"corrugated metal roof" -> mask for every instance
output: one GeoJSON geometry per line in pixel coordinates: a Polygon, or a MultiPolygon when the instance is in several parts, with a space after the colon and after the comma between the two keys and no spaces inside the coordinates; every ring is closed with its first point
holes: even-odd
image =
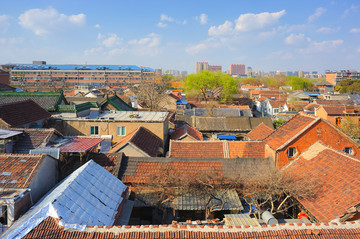
{"type": "Polygon", "coordinates": [[[97,119],[96,117],[91,119],[100,120],[105,120],[126,121],[161,121],[161,122],[166,120],[168,113],[169,112],[162,112],[142,111],[120,111],[110,112],[111,111],[98,115],[97,119]]]}
{"type": "Polygon", "coordinates": [[[134,71],[136,70],[139,71],[141,70],[151,72],[155,71],[152,68],[148,67],[139,67],[135,65],[46,65],[26,64],[18,64],[12,69],[17,70],[127,70],[134,71]]]}
{"type": "Polygon", "coordinates": [[[16,131],[10,130],[0,129],[0,139],[5,139],[18,135],[24,133],[21,131],[16,131]]]}
{"type": "MultiPolygon", "coordinates": [[[[186,194],[179,196],[175,197],[173,203],[173,208],[176,210],[206,210],[206,205],[209,199],[209,195],[197,194],[186,194]]],[[[238,195],[235,190],[228,190],[226,191],[216,191],[216,197],[221,198],[224,204],[221,206],[217,206],[213,209],[232,210],[244,210],[238,195]]],[[[210,207],[219,203],[219,200],[212,199],[209,205],[210,207]]]]}
{"type": "Polygon", "coordinates": [[[96,146],[104,140],[103,138],[75,138],[71,140],[71,141],[60,148],[61,152],[85,152],[91,149],[96,146]]]}
{"type": "Polygon", "coordinates": [[[118,208],[123,199],[121,195],[127,188],[121,181],[93,161],[91,160],[75,171],[60,183],[25,214],[12,225],[2,236],[4,238],[21,238],[25,235],[45,219],[50,216],[60,219],[60,225],[72,228],[82,229],[87,225],[112,226],[115,220],[118,208]]]}
{"type": "Polygon", "coordinates": [[[250,214],[224,214],[225,220],[225,225],[230,226],[236,226],[247,225],[251,225],[255,226],[256,225],[260,225],[257,219],[256,218],[252,218],[248,215],[250,214]]]}

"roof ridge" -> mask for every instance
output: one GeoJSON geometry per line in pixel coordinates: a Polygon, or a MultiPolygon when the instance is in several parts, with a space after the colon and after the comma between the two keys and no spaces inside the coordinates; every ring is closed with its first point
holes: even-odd
{"type": "Polygon", "coordinates": [[[134,225],[112,226],[107,227],[101,226],[86,226],[84,232],[91,233],[91,232],[106,233],[112,233],[117,234],[135,232],[154,232],[152,233],[170,231],[185,230],[189,232],[201,232],[205,233],[220,232],[227,232],[231,233],[244,232],[255,232],[270,231],[293,230],[310,230],[310,235],[314,232],[311,230],[332,229],[356,229],[360,228],[360,222],[358,221],[337,222],[323,223],[288,223],[282,224],[260,225],[241,225],[237,226],[225,225],[222,223],[217,223],[212,221],[206,224],[202,224],[200,220],[200,224],[186,224],[186,222],[181,222],[173,221],[173,224],[157,225],[134,225]]]}

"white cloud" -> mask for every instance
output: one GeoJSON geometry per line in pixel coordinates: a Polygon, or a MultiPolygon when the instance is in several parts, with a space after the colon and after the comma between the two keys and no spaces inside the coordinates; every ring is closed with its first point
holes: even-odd
{"type": "Polygon", "coordinates": [[[0,33],[5,33],[10,26],[9,20],[9,16],[7,15],[0,15],[0,33]]]}
{"type": "Polygon", "coordinates": [[[360,45],[357,49],[357,52],[360,53],[360,45]]]}
{"type": "Polygon", "coordinates": [[[108,52],[108,53],[109,56],[113,56],[125,54],[124,53],[127,51],[123,48],[115,48],[111,50],[108,52]]]}
{"type": "Polygon", "coordinates": [[[162,21],[174,22],[176,20],[174,18],[170,17],[165,14],[161,14],[160,19],[162,21]]]}
{"type": "MultiPolygon", "coordinates": [[[[235,21],[235,25],[232,21],[227,21],[223,24],[218,26],[211,26],[208,31],[208,35],[212,36],[239,35],[244,32],[250,32],[260,30],[268,26],[270,26],[278,22],[281,17],[286,14],[286,10],[282,10],[282,11],[270,13],[268,12],[259,13],[259,14],[248,13],[240,15],[235,21]]],[[[261,36],[266,36],[273,35],[274,31],[267,31],[259,34],[263,35],[261,36]]]]}
{"type": "Polygon", "coordinates": [[[280,18],[286,14],[286,10],[281,10],[283,11],[275,12],[271,13],[267,12],[256,14],[249,13],[240,15],[238,19],[236,20],[235,21],[235,29],[238,31],[242,32],[246,32],[261,29],[265,27],[265,26],[269,26],[274,24],[277,23],[280,18]]]}
{"type": "Polygon", "coordinates": [[[329,34],[338,32],[340,29],[340,27],[336,28],[324,27],[322,27],[318,29],[317,32],[320,33],[329,34]]]}
{"type": "Polygon", "coordinates": [[[360,33],[360,28],[352,28],[350,31],[350,33],[360,33]]]}
{"type": "Polygon", "coordinates": [[[158,27],[163,28],[167,27],[167,24],[163,23],[164,22],[159,22],[157,25],[158,27]]]}
{"type": "Polygon", "coordinates": [[[26,11],[19,16],[19,24],[23,27],[27,29],[31,30],[37,35],[45,35],[49,34],[52,30],[74,26],[83,26],[86,22],[86,14],[69,15],[69,16],[58,12],[57,10],[51,7],[46,8],[48,9],[31,9],[26,11]]]}
{"type": "Polygon", "coordinates": [[[208,20],[208,16],[204,13],[203,12],[200,16],[196,16],[195,19],[196,20],[197,20],[202,24],[206,24],[208,20]]]}
{"type": "Polygon", "coordinates": [[[94,28],[100,29],[102,27],[98,24],[96,24],[95,23],[94,28]]]}
{"type": "Polygon", "coordinates": [[[24,40],[23,38],[16,37],[14,38],[0,38],[0,42],[2,46],[6,46],[4,45],[11,46],[9,45],[13,46],[16,45],[23,44],[24,40]]]}
{"type": "Polygon", "coordinates": [[[300,46],[305,44],[305,43],[310,41],[310,39],[305,37],[305,35],[303,34],[293,34],[289,35],[286,39],[285,37],[285,43],[289,45],[300,46]]]}
{"type": "Polygon", "coordinates": [[[352,5],[352,6],[345,10],[343,14],[343,17],[345,17],[352,13],[353,12],[357,12],[358,6],[352,5]]]}
{"type": "Polygon", "coordinates": [[[218,36],[231,34],[233,31],[233,23],[229,21],[227,21],[223,24],[218,26],[211,26],[208,31],[208,34],[211,36],[218,36]]]}
{"type": "Polygon", "coordinates": [[[129,43],[130,44],[143,46],[152,47],[158,46],[160,42],[160,39],[158,35],[154,33],[152,33],[148,35],[149,36],[138,40],[134,39],[135,40],[130,40],[129,43]]]}
{"type": "Polygon", "coordinates": [[[204,43],[198,43],[200,44],[193,45],[187,48],[186,51],[187,53],[192,55],[197,54],[200,52],[205,50],[208,49],[208,45],[207,45],[204,43]]]}
{"type": "Polygon", "coordinates": [[[344,41],[342,40],[331,40],[329,41],[323,41],[319,42],[313,41],[311,43],[307,49],[304,50],[309,53],[320,52],[325,52],[334,49],[343,44],[344,41]]]}
{"type": "Polygon", "coordinates": [[[96,48],[92,48],[84,51],[84,54],[87,56],[92,55],[96,55],[102,52],[103,52],[103,48],[102,47],[98,47],[96,48]]]}
{"type": "Polygon", "coordinates": [[[213,38],[208,38],[208,39],[198,44],[192,45],[190,46],[185,49],[186,52],[191,55],[195,55],[201,52],[205,51],[209,49],[213,49],[219,47],[221,44],[218,42],[213,38]]]}
{"type": "MultiPolygon", "coordinates": [[[[109,34],[111,35],[107,38],[103,40],[102,39],[102,44],[106,47],[111,48],[122,44],[122,39],[117,36],[117,34],[109,34]]],[[[98,34],[98,39],[100,39],[104,37],[100,34],[98,34]]]]}
{"type": "Polygon", "coordinates": [[[173,18],[165,14],[161,14],[160,18],[160,22],[158,23],[157,24],[158,27],[163,28],[167,27],[166,21],[167,22],[173,22],[179,24],[185,24],[183,25],[187,24],[187,21],[185,20],[181,21],[173,18]]]}
{"type": "Polygon", "coordinates": [[[325,14],[326,10],[325,8],[320,7],[316,9],[315,13],[309,16],[308,18],[308,22],[310,23],[314,21],[320,17],[321,16],[325,14]]]}

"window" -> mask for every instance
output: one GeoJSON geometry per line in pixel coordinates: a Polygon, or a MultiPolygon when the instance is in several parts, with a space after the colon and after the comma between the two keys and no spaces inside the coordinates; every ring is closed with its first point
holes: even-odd
{"type": "Polygon", "coordinates": [[[118,126],[117,129],[117,136],[125,136],[126,134],[126,127],[124,126],[118,126]]]}
{"type": "Polygon", "coordinates": [[[91,126],[90,133],[90,135],[98,135],[99,133],[98,126],[91,126]]]}
{"type": "Polygon", "coordinates": [[[353,154],[353,150],[352,147],[345,147],[344,152],[352,155],[353,154]]]}
{"type": "Polygon", "coordinates": [[[296,148],[294,147],[292,147],[287,150],[287,154],[289,158],[293,158],[296,154],[296,148]]]}
{"type": "Polygon", "coordinates": [[[337,118],[336,119],[336,126],[340,126],[341,122],[341,118],[339,117],[337,118]]]}

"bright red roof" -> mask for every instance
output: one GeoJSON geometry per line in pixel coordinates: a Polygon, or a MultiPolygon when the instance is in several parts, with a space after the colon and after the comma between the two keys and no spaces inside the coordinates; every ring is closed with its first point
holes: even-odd
{"type": "Polygon", "coordinates": [[[60,150],[62,152],[85,152],[91,149],[96,146],[105,139],[99,138],[85,138],[79,137],[73,139],[68,143],[61,147],[60,150]]]}

